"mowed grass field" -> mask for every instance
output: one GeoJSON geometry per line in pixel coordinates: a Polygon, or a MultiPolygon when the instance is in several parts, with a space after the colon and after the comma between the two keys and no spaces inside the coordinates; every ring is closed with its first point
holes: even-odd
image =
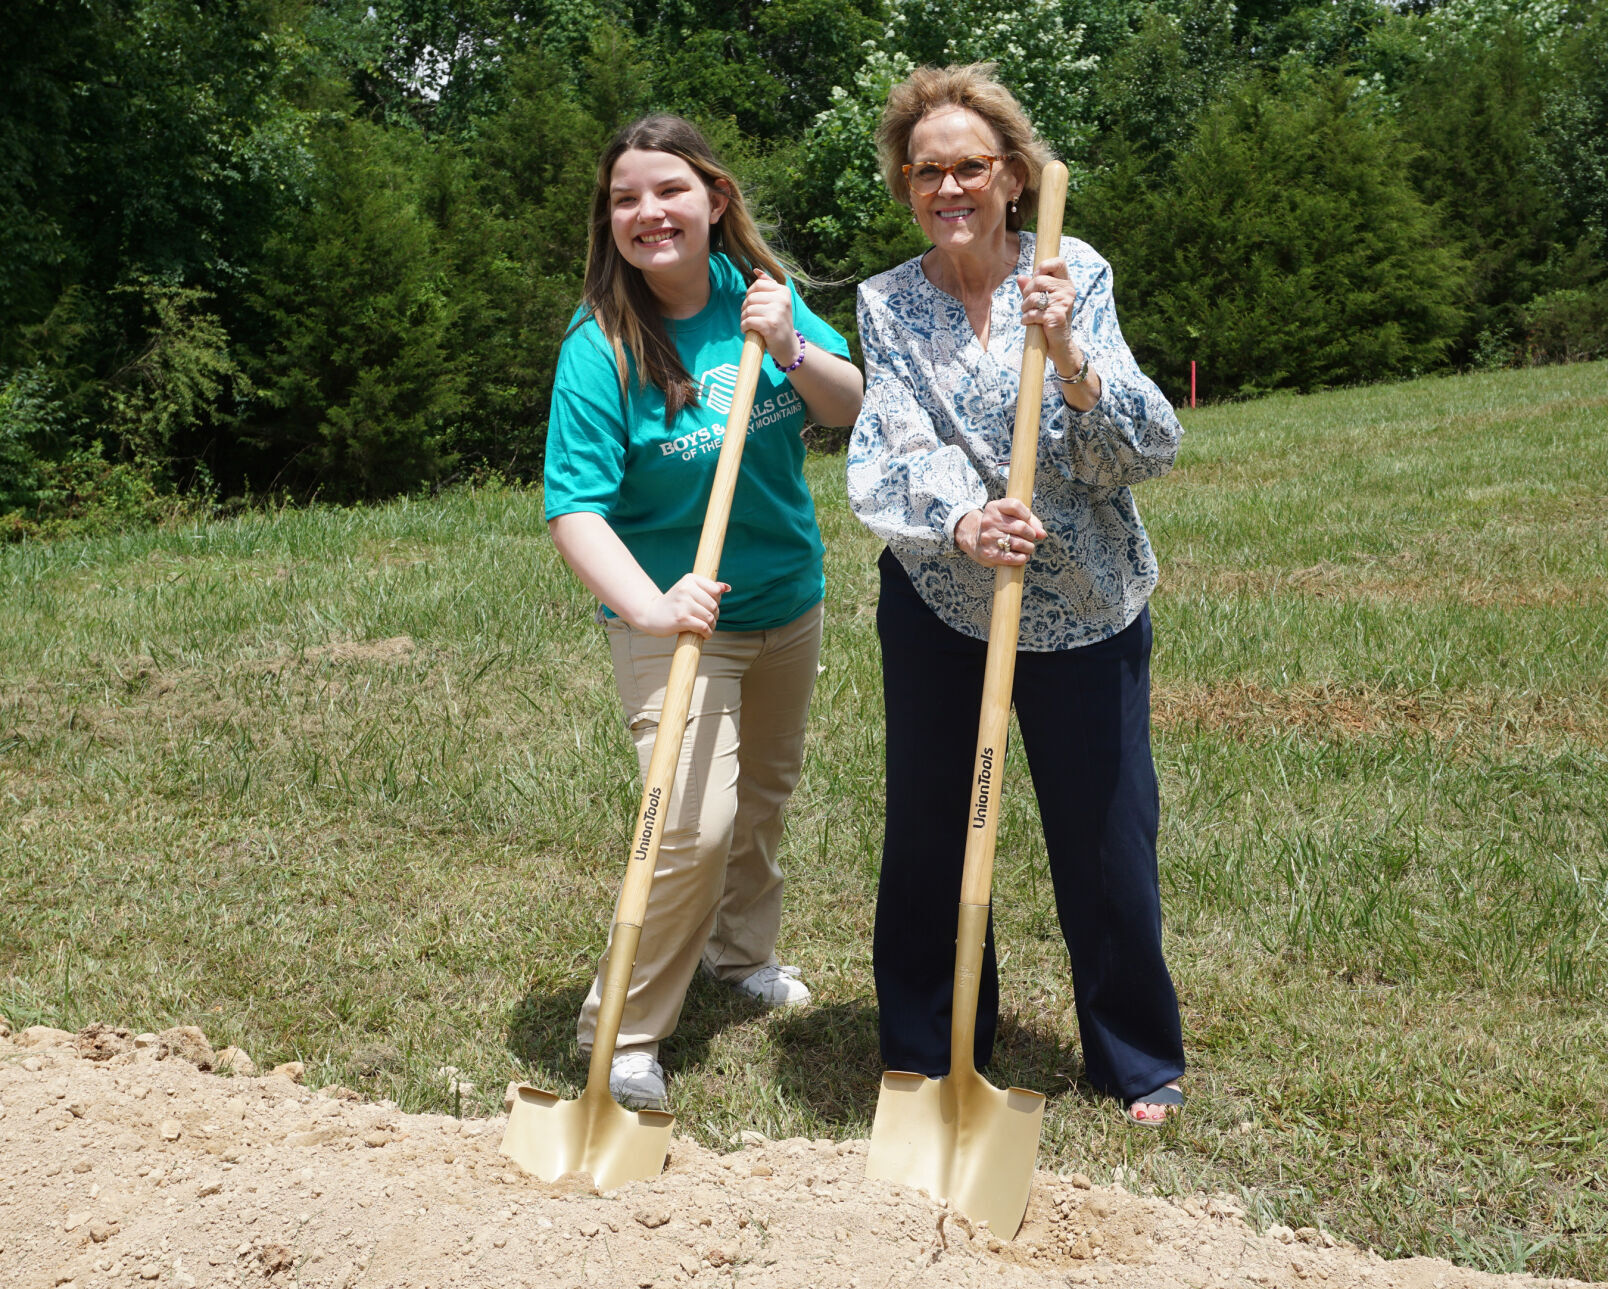
{"type": "MultiPolygon", "coordinates": [[[[1319,1225],[1390,1255],[1436,1254],[1479,1268],[1608,1277],[1608,427],[1608,364],[1457,377],[1189,412],[1178,470],[1138,492],[1164,571],[1154,605],[1156,746],[1163,791],[1162,867],[1169,942],[1191,1065],[1187,1114],[1161,1132],[1134,1128],[1081,1081],[1072,998],[1024,764],[1011,757],[995,891],[1006,1017],[993,1077],[1049,1093],[1040,1164],[1165,1193],[1233,1191],[1262,1223],[1319,1225]]],[[[584,1078],[572,1023],[605,937],[639,791],[592,605],[551,547],[536,492],[484,489],[366,509],[282,511],[107,540],[0,549],[0,1008],[14,1024],[201,1025],[213,1040],[416,1109],[456,1109],[443,1065],[478,1083],[462,1108],[490,1113],[516,1076],[572,1094],[584,1078]]],[[[881,830],[881,729],[873,541],[846,511],[840,456],[810,464],[828,547],[827,637],[804,779],[789,816],[784,957],[803,966],[817,1004],[769,1016],[700,979],[664,1055],[681,1130],[723,1149],[744,1129],[821,1138],[867,1134],[880,1075],[869,951],[881,830]]]]}

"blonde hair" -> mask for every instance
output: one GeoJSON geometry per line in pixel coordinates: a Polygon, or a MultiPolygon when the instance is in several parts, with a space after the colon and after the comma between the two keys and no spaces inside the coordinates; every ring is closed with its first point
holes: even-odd
{"type": "MultiPolygon", "coordinates": [[[[1044,166],[1054,159],[1053,152],[1038,136],[1020,103],[994,76],[998,64],[989,61],[964,65],[916,68],[907,79],[891,89],[875,138],[883,177],[894,198],[908,207],[912,201],[901,167],[914,159],[909,154],[910,137],[917,124],[929,114],[947,107],[962,108],[977,114],[1001,139],[1008,157],[1022,162],[1028,177],[1018,200],[1021,208],[1033,210],[1044,166]]],[[[1014,232],[1023,226],[1020,212],[1007,212],[1007,228],[1014,232]]]]}
{"type": "Polygon", "coordinates": [[[780,283],[803,276],[769,247],[744,202],[735,176],[717,159],[704,136],[692,123],[674,115],[654,114],[621,128],[600,157],[591,207],[583,302],[588,316],[595,318],[614,351],[622,398],[627,392],[627,353],[635,366],[639,388],[651,382],[665,394],[667,426],[683,408],[697,401],[698,390],[670,338],[658,304],[641,270],[626,261],[614,242],[611,221],[611,185],[613,167],[623,153],[633,150],[664,152],[684,159],[711,190],[720,192],[727,200],[726,209],[710,230],[710,253],[725,253],[746,281],[760,268],[780,283]]]}

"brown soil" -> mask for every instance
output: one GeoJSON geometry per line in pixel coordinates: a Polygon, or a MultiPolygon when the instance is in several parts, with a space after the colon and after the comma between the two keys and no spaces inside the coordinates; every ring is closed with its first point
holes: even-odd
{"type": "Polygon", "coordinates": [[[1022,1232],[1004,1243],[916,1191],[864,1179],[865,1141],[750,1141],[726,1156],[677,1137],[663,1177],[600,1196],[581,1178],[548,1185],[521,1173],[497,1152],[504,1120],[404,1114],[339,1088],[307,1089],[296,1066],[256,1078],[244,1053],[213,1052],[198,1029],[139,1036],[97,1025],[77,1034],[37,1027],[10,1037],[0,1017],[0,1284],[10,1289],[266,1286],[270,1289],[576,1289],[583,1286],[743,1285],[776,1289],[996,1286],[1006,1289],[1073,1286],[1448,1289],[1575,1284],[1479,1274],[1426,1258],[1389,1262],[1314,1230],[1255,1232],[1225,1195],[1166,1201],[1039,1171],[1022,1232]]]}

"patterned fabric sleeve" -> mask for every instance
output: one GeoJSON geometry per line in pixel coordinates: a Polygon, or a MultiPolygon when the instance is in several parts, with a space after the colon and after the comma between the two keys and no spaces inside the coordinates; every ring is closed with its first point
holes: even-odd
{"type": "Polygon", "coordinates": [[[988,493],[974,466],[957,444],[944,444],[916,395],[906,356],[897,344],[897,324],[863,285],[858,294],[857,319],[865,363],[867,391],[851,437],[847,472],[849,500],[858,518],[900,555],[919,559],[954,555],[953,528],[960,518],[988,501],[988,493]]]}
{"type": "Polygon", "coordinates": [[[1138,365],[1121,334],[1114,305],[1111,266],[1081,243],[1069,239],[1063,241],[1063,255],[1070,265],[1092,264],[1093,276],[1078,283],[1079,299],[1073,325],[1077,340],[1100,377],[1103,392],[1094,408],[1084,414],[1067,407],[1064,432],[1053,456],[1057,468],[1069,479],[1093,487],[1126,486],[1168,473],[1178,453],[1182,429],[1168,400],[1138,365]]]}

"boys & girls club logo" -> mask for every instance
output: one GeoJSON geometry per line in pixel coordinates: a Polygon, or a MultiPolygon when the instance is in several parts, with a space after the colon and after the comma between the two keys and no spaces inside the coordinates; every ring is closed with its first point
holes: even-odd
{"type": "Polygon", "coordinates": [[[723,415],[729,414],[735,396],[739,369],[736,365],[727,363],[709,370],[702,374],[698,400],[711,410],[723,415]]]}

